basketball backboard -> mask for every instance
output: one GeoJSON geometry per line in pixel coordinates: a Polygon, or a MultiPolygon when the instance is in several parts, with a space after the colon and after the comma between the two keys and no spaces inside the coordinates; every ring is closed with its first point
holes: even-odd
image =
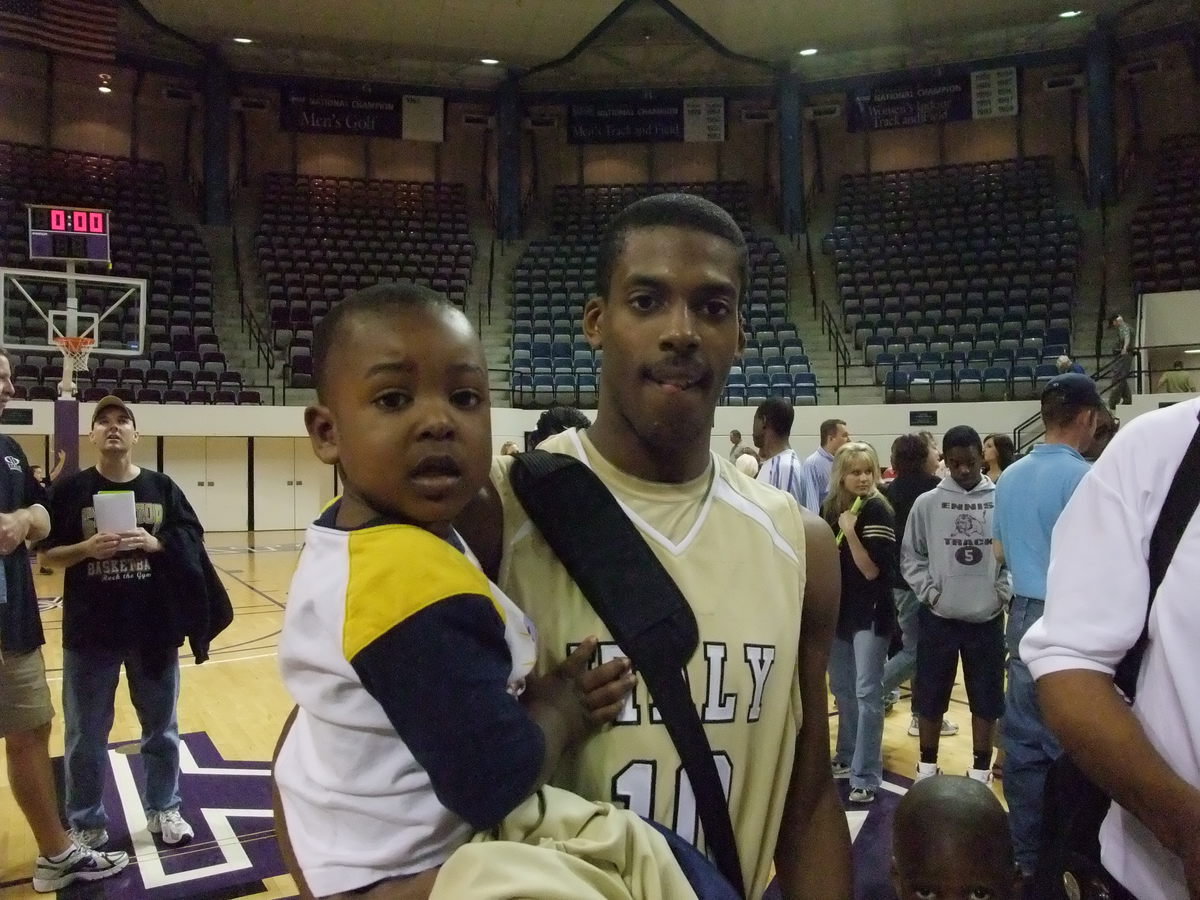
{"type": "Polygon", "coordinates": [[[94,355],[138,357],[146,353],[147,282],[142,279],[28,269],[0,268],[0,345],[12,351],[61,353],[56,337],[88,337],[95,341],[94,355]]]}

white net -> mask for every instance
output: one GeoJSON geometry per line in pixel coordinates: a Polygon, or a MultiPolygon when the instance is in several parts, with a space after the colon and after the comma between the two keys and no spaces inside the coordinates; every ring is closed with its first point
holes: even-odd
{"type": "Polygon", "coordinates": [[[64,372],[69,371],[87,371],[90,354],[94,346],[94,342],[91,338],[73,337],[60,337],[54,339],[64,356],[64,372]]]}

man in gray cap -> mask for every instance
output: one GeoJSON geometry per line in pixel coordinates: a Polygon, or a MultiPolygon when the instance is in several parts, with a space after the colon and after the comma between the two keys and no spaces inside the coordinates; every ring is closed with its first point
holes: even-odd
{"type": "Polygon", "coordinates": [[[1104,404],[1092,379],[1080,374],[1062,374],[1050,380],[1041,397],[1041,414],[1046,430],[1044,442],[1006,470],[996,489],[993,526],[995,550],[1012,573],[1013,589],[1006,639],[1010,656],[1007,693],[1001,745],[1005,752],[1004,779],[1017,862],[1025,875],[1034,873],[1041,830],[1043,788],[1048,767],[1062,750],[1042,719],[1032,676],[1020,656],[1020,642],[1028,628],[1043,615],[1052,533],[1056,522],[1089,467],[1082,454],[1091,446],[1104,404]]]}
{"type": "Polygon", "coordinates": [[[65,726],[66,813],[73,838],[80,845],[99,849],[108,842],[107,816],[102,799],[108,740],[120,670],[124,667],[142,730],[141,754],[145,764],[145,828],[171,846],[191,839],[194,830],[180,814],[177,703],[179,687],[179,647],[189,629],[177,594],[195,594],[176,579],[178,565],[202,547],[202,527],[182,491],[167,475],[134,465],[132,455],[139,438],[133,411],[120,399],[110,395],[96,403],[90,436],[99,456],[96,464],[56,483],[50,511],[53,530],[41,549],[45,562],[65,570],[63,614],[63,702],[65,726]],[[97,495],[128,493],[133,522],[114,523],[98,513],[97,495]]]}

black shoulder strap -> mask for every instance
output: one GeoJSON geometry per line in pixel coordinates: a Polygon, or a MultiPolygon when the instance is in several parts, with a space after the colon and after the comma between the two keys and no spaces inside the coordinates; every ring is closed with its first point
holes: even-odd
{"type": "Polygon", "coordinates": [[[1138,674],[1149,638],[1149,617],[1156,595],[1185,531],[1200,504],[1200,427],[1198,427],[1175,474],[1150,540],[1148,564],[1150,579],[1150,589],[1144,628],[1137,642],[1118,666],[1115,678],[1116,685],[1131,700],[1135,698],[1138,674]]]}
{"type": "Polygon", "coordinates": [[[587,466],[570,456],[533,451],[517,456],[510,477],[517,498],[646,684],[690,780],[706,839],[717,867],[743,898],[746,893],[727,801],[706,735],[701,724],[683,671],[699,645],[698,624],[686,599],[603,482],[587,466]]]}

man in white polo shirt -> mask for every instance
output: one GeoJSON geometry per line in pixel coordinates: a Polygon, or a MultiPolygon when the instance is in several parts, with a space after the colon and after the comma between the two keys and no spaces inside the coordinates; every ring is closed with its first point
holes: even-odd
{"type": "Polygon", "coordinates": [[[1103,864],[1116,880],[1140,900],[1183,900],[1200,897],[1200,695],[1195,686],[1200,683],[1200,516],[1193,516],[1175,552],[1152,606],[1148,646],[1140,670],[1136,703],[1130,708],[1113,688],[1114,671],[1143,631],[1149,597],[1148,546],[1168,491],[1199,425],[1200,400],[1193,400],[1141,416],[1123,428],[1079,486],[1054,530],[1044,616],[1027,631],[1020,653],[1035,678],[1045,719],[1080,767],[1116,800],[1100,832],[1103,864]]]}

